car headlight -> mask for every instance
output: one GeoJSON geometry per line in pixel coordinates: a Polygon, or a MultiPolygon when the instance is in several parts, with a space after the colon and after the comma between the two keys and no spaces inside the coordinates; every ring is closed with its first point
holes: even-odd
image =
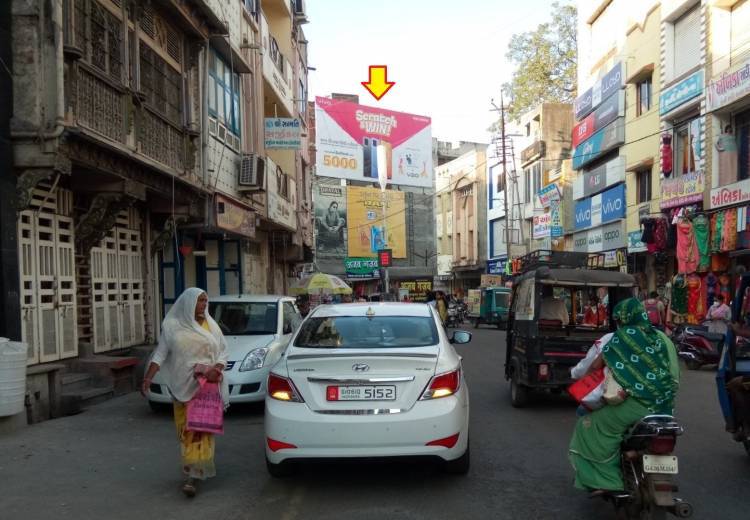
{"type": "Polygon", "coordinates": [[[239,370],[240,372],[254,370],[263,368],[266,356],[269,350],[269,349],[264,347],[262,348],[258,348],[251,351],[246,355],[240,366],[239,370]]]}

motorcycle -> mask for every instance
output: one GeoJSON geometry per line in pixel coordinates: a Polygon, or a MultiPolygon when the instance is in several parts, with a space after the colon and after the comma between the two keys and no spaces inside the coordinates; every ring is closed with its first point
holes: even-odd
{"type": "Polygon", "coordinates": [[[674,330],[672,334],[673,341],[678,352],[678,356],[685,361],[687,368],[691,370],[699,370],[703,365],[718,364],[725,338],[724,334],[708,332],[708,328],[704,326],[688,325],[678,325],[674,330]]]}
{"type": "Polygon", "coordinates": [[[683,429],[671,415],[649,415],[642,419],[632,427],[621,444],[621,465],[625,487],[624,492],[619,493],[609,492],[601,496],[614,505],[618,518],[622,520],[648,520],[665,519],[668,513],[679,518],[689,518],[693,512],[692,505],[673,495],[679,488],[673,481],[673,476],[678,474],[678,464],[677,457],[673,455],[677,437],[683,434],[683,429]]]}
{"type": "Polygon", "coordinates": [[[459,310],[458,306],[454,303],[450,303],[447,310],[447,317],[445,323],[445,327],[454,328],[458,326],[459,322],[459,310]]]}

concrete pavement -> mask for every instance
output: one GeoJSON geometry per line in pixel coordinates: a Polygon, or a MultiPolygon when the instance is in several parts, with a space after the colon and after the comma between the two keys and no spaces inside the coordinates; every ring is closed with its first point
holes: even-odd
{"type": "MultiPolygon", "coordinates": [[[[504,333],[484,327],[476,332],[473,343],[459,347],[471,393],[472,470],[464,477],[445,475],[432,466],[419,464],[334,464],[306,466],[291,479],[272,479],[266,474],[263,451],[263,413],[260,407],[233,407],[227,419],[226,434],[217,440],[217,477],[204,485],[195,499],[189,501],[180,494],[179,449],[170,414],[153,414],[139,395],[131,394],[94,407],[79,415],[45,422],[0,438],[0,516],[3,520],[70,519],[266,519],[457,519],[597,519],[613,517],[609,506],[574,490],[566,450],[575,419],[574,406],[563,397],[543,396],[527,409],[517,410],[510,407],[507,385],[503,379],[504,333]]],[[[725,434],[715,395],[712,371],[684,372],[678,410],[687,432],[679,442],[681,496],[694,504],[697,519],[744,518],[750,481],[750,457],[725,434]]]]}

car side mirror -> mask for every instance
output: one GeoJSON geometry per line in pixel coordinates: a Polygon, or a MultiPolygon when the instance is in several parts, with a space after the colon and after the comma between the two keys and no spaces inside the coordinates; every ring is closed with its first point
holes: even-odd
{"type": "Polygon", "coordinates": [[[450,339],[450,343],[455,344],[465,344],[470,342],[472,338],[472,334],[470,332],[459,330],[453,332],[452,336],[450,339]]]}

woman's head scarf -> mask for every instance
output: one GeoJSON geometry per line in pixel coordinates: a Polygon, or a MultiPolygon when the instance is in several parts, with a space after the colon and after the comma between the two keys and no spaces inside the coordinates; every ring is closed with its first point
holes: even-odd
{"type": "Polygon", "coordinates": [[[656,413],[671,413],[677,385],[670,368],[672,360],[668,349],[672,347],[668,338],[652,326],[642,303],[635,298],[629,298],[617,304],[613,310],[613,317],[619,322],[617,331],[610,341],[603,347],[602,354],[608,367],[619,384],[633,397],[639,400],[656,413]]]}

